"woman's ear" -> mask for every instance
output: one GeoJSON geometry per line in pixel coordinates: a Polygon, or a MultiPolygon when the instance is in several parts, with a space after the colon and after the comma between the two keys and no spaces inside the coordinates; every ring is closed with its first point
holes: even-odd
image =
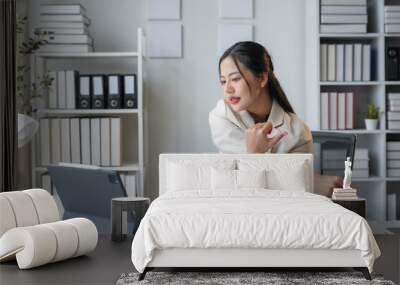
{"type": "Polygon", "coordinates": [[[268,73],[266,72],[264,72],[261,77],[261,81],[260,84],[261,82],[261,87],[264,88],[268,82],[268,73]]]}

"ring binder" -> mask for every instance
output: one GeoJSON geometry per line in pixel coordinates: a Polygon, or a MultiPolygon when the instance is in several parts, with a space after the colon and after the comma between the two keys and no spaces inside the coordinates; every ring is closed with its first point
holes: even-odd
{"type": "Polygon", "coordinates": [[[104,109],[105,107],[105,96],[105,83],[104,76],[102,75],[93,75],[92,78],[92,85],[93,89],[92,98],[92,108],[95,109],[104,109]]]}
{"type": "Polygon", "coordinates": [[[123,78],[123,104],[124,108],[137,108],[137,100],[136,77],[135,73],[130,75],[124,75],[123,78]]]}
{"type": "Polygon", "coordinates": [[[121,108],[121,83],[120,76],[118,75],[108,75],[108,81],[107,79],[108,87],[108,97],[107,101],[108,101],[107,107],[111,109],[116,109],[121,108]]]}
{"type": "Polygon", "coordinates": [[[78,78],[80,78],[80,86],[79,90],[80,90],[78,97],[78,104],[77,108],[80,109],[90,109],[91,107],[91,83],[91,79],[89,75],[82,75],[78,78]]]}

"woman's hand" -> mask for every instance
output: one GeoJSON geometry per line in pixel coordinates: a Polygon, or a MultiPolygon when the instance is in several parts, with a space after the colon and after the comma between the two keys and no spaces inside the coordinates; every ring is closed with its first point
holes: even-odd
{"type": "Polygon", "coordinates": [[[246,135],[246,139],[247,151],[250,153],[265,153],[270,149],[281,139],[288,133],[286,132],[282,132],[268,139],[267,135],[271,133],[273,127],[271,122],[267,122],[265,123],[258,123],[252,127],[246,130],[245,135],[246,135]]]}

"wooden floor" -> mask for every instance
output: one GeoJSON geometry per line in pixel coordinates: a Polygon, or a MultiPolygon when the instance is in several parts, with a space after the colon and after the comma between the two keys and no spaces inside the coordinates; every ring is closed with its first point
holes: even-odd
{"type": "Polygon", "coordinates": [[[122,273],[135,271],[130,257],[132,238],[120,243],[112,242],[110,236],[101,235],[96,249],[90,254],[72,259],[46,265],[32,269],[24,270],[19,270],[15,261],[0,264],[0,285],[17,284],[115,284],[122,273]]]}
{"type": "MultiPolygon", "coordinates": [[[[135,271],[130,258],[131,246],[132,238],[120,243],[111,242],[110,236],[100,236],[98,245],[95,251],[86,256],[80,257],[42,266],[37,268],[26,270],[19,270],[15,261],[6,263],[0,264],[0,285],[17,284],[115,284],[122,273],[135,271]]],[[[376,239],[383,255],[375,262],[374,272],[383,274],[385,278],[400,284],[400,240],[399,236],[381,235],[377,235],[376,239]]]]}

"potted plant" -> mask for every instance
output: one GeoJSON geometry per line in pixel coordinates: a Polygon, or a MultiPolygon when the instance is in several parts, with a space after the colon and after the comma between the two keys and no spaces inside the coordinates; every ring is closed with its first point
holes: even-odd
{"type": "Polygon", "coordinates": [[[38,122],[31,117],[32,113],[37,111],[35,107],[34,100],[44,100],[43,95],[49,89],[54,79],[47,74],[37,78],[36,82],[30,83],[30,74],[31,68],[29,64],[29,57],[43,45],[47,43],[46,37],[49,32],[35,30],[34,35],[25,40],[26,31],[27,17],[21,18],[17,16],[16,30],[17,36],[16,69],[16,94],[18,135],[18,147],[22,147],[29,142],[36,132],[38,128],[38,122]]]}
{"type": "Polygon", "coordinates": [[[369,130],[376,130],[378,125],[379,111],[379,107],[378,107],[373,103],[369,103],[368,106],[367,115],[365,121],[366,129],[369,130]]]}
{"type": "Polygon", "coordinates": [[[16,31],[17,35],[16,72],[16,86],[17,110],[19,114],[30,115],[37,110],[32,109],[33,100],[40,98],[43,100],[43,95],[50,87],[54,78],[51,78],[47,73],[41,77],[37,77],[36,83],[30,83],[30,70],[29,57],[39,49],[43,45],[47,43],[46,37],[48,36],[48,31],[35,30],[33,36],[25,40],[27,17],[22,17],[17,16],[17,20],[16,31]]]}

